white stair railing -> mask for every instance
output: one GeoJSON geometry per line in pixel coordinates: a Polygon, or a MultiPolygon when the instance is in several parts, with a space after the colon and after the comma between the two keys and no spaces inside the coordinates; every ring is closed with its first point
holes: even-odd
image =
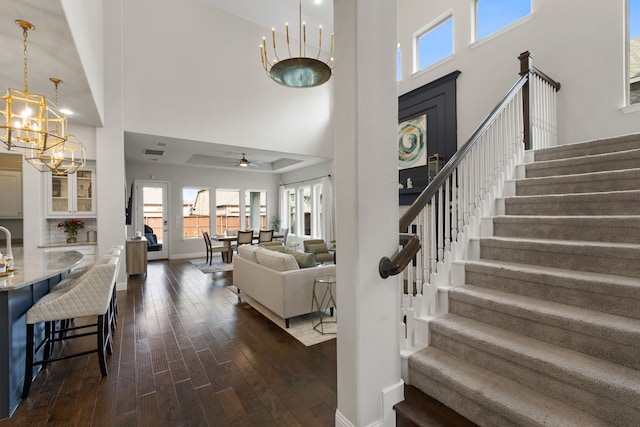
{"type": "Polygon", "coordinates": [[[464,283],[460,264],[455,263],[469,256],[469,239],[479,236],[481,218],[492,215],[496,197],[502,197],[505,180],[514,178],[517,165],[523,162],[525,147],[541,148],[556,145],[556,111],[555,94],[561,86],[532,66],[530,53],[526,52],[519,56],[521,63],[521,77],[463,147],[459,149],[400,219],[400,249],[394,256],[380,260],[380,273],[383,278],[397,273],[399,288],[403,291],[402,321],[400,327],[401,351],[409,352],[429,344],[428,318],[448,312],[447,288],[464,283]]]}

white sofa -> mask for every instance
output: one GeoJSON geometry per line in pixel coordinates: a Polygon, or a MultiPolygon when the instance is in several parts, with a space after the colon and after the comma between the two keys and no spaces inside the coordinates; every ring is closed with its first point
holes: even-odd
{"type": "Polygon", "coordinates": [[[311,312],[312,298],[312,292],[315,278],[328,275],[335,275],[335,265],[322,265],[306,268],[300,268],[293,255],[279,252],[252,245],[243,245],[238,248],[238,256],[234,257],[233,283],[238,289],[239,293],[243,292],[285,320],[286,327],[289,327],[289,319],[293,317],[303,315],[311,312]]]}

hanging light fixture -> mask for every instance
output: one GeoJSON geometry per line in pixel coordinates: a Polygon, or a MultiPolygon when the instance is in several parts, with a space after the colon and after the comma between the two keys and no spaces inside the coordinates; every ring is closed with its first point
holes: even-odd
{"type": "Polygon", "coordinates": [[[268,58],[266,38],[263,37],[262,43],[260,46],[260,52],[262,64],[269,77],[280,84],[289,87],[304,88],[318,86],[323,84],[328,81],[331,76],[333,65],[333,53],[334,37],[331,33],[330,48],[330,57],[328,61],[324,62],[319,59],[322,49],[322,26],[319,27],[319,38],[318,53],[315,58],[310,57],[306,57],[306,25],[302,20],[302,0],[299,0],[299,57],[292,57],[291,50],[288,24],[285,24],[287,48],[290,57],[281,61],[277,54],[275,29],[272,29],[273,48],[275,59],[271,63],[268,58]]]}
{"type": "MultiPolygon", "coordinates": [[[[51,171],[55,175],[66,175],[74,173],[85,164],[86,156],[84,145],[73,135],[64,133],[64,127],[62,123],[56,122],[55,127],[49,126],[50,131],[49,135],[57,138],[61,138],[64,142],[53,147],[45,149],[34,147],[28,151],[25,160],[41,172],[51,171]]],[[[58,88],[59,84],[64,83],[59,79],[53,77],[49,79],[55,84],[55,109],[58,110],[58,88]]]]}
{"type": "Polygon", "coordinates": [[[28,46],[27,41],[28,31],[36,29],[31,23],[21,20],[15,20],[16,24],[23,29],[23,38],[24,70],[23,74],[24,84],[24,91],[8,88],[4,90],[0,99],[0,139],[8,151],[13,150],[27,152],[34,150],[46,150],[64,142],[64,128],[66,124],[66,116],[58,111],[43,95],[29,93],[28,86],[28,75],[27,58],[28,46]],[[49,126],[62,128],[60,133],[47,133],[49,126]]]}

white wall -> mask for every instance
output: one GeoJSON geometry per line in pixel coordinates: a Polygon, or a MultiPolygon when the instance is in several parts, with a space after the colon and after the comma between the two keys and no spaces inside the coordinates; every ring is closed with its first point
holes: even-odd
{"type": "Polygon", "coordinates": [[[186,139],[332,158],[331,83],[308,89],[287,88],[277,84],[267,77],[260,61],[259,46],[263,36],[270,34],[270,29],[266,29],[195,0],[128,0],[125,5],[125,122],[126,131],[186,139]]]}
{"type": "MultiPolygon", "coordinates": [[[[216,189],[267,190],[267,221],[270,222],[271,218],[278,210],[278,189],[279,175],[246,171],[231,171],[227,169],[218,169],[189,166],[156,165],[132,162],[126,164],[127,188],[137,179],[146,180],[164,181],[169,183],[168,205],[169,239],[169,258],[178,258],[192,256],[196,254],[204,254],[204,246],[201,238],[183,240],[182,235],[182,222],[176,223],[175,218],[183,215],[182,209],[183,201],[182,191],[184,187],[194,187],[209,188],[214,198],[216,189]]],[[[128,227],[128,236],[132,237],[136,231],[132,227],[128,227]]]]}
{"type": "Polygon", "coordinates": [[[458,144],[463,144],[475,129],[518,78],[519,65],[517,58],[520,53],[528,50],[534,54],[534,65],[563,85],[558,96],[559,144],[638,132],[640,131],[640,112],[624,114],[626,82],[624,49],[626,37],[624,10],[626,1],[572,0],[556,1],[532,0],[532,16],[508,31],[486,40],[471,44],[472,36],[473,0],[398,0],[398,25],[403,63],[403,80],[398,86],[400,95],[456,70],[463,72],[458,79],[458,144]],[[454,27],[454,58],[411,76],[413,33],[450,9],[453,13],[454,27]]]}

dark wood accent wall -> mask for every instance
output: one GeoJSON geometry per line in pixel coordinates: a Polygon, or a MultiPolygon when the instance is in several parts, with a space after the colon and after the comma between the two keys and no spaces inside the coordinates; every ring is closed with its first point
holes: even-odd
{"type": "MultiPolygon", "coordinates": [[[[438,154],[445,156],[445,162],[449,160],[457,150],[457,118],[456,95],[456,81],[461,72],[455,71],[451,73],[412,91],[400,96],[398,100],[398,122],[401,123],[407,120],[426,114],[427,122],[427,156],[438,154]]],[[[428,170],[426,165],[407,169],[399,170],[399,182],[406,186],[407,178],[411,178],[414,187],[410,189],[399,189],[399,199],[400,205],[408,205],[412,203],[428,183],[428,170]]]]}

